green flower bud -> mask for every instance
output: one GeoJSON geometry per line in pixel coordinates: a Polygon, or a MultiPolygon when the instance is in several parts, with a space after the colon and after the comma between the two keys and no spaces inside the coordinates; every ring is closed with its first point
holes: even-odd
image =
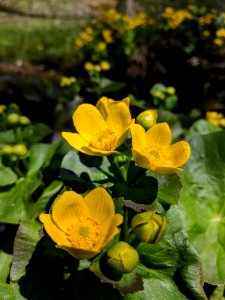
{"type": "Polygon", "coordinates": [[[31,123],[30,119],[28,117],[24,116],[20,116],[19,119],[20,124],[25,125],[27,125],[31,123]]]}
{"type": "Polygon", "coordinates": [[[171,95],[174,95],[176,92],[175,88],[171,86],[166,88],[166,92],[171,95]]]}
{"type": "Polygon", "coordinates": [[[120,241],[113,246],[102,259],[101,263],[100,264],[101,270],[104,275],[110,279],[115,280],[115,281],[120,280],[124,273],[128,273],[132,272],[137,265],[139,261],[139,256],[137,251],[127,243],[122,241],[120,241]]]}
{"type": "Polygon", "coordinates": [[[2,114],[6,109],[7,108],[6,105],[2,105],[4,104],[0,105],[0,114],[2,114]]]}
{"type": "Polygon", "coordinates": [[[2,150],[2,154],[5,155],[9,155],[13,153],[13,146],[7,144],[3,146],[1,152],[2,150]]]}
{"type": "Polygon", "coordinates": [[[14,146],[13,149],[13,153],[19,155],[19,156],[23,156],[27,154],[28,151],[26,146],[23,144],[18,144],[14,146]]]}
{"type": "Polygon", "coordinates": [[[7,118],[7,122],[10,124],[15,124],[19,123],[20,119],[20,116],[19,115],[15,113],[12,113],[8,115],[7,118]]]}
{"type": "Polygon", "coordinates": [[[134,233],[138,239],[139,239],[143,242],[150,243],[157,243],[163,236],[166,230],[167,224],[166,218],[165,216],[163,217],[158,214],[157,215],[155,211],[145,211],[147,212],[140,213],[134,216],[131,221],[131,228],[134,233]]]}
{"type": "Polygon", "coordinates": [[[158,115],[157,110],[145,110],[138,115],[136,119],[136,122],[145,128],[146,130],[150,128],[154,125],[156,124],[157,119],[158,115]]]}

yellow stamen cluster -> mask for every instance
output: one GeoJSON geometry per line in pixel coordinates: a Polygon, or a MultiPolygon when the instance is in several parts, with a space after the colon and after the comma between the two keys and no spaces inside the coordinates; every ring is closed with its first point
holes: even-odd
{"type": "Polygon", "coordinates": [[[102,131],[100,131],[92,137],[92,139],[90,143],[90,146],[96,149],[107,151],[109,151],[113,146],[116,142],[116,137],[114,132],[110,129],[106,129],[102,131]]]}
{"type": "Polygon", "coordinates": [[[67,233],[68,241],[74,246],[78,248],[87,249],[92,249],[96,244],[98,240],[100,235],[100,231],[101,227],[97,220],[90,217],[81,217],[78,222],[75,223],[70,226],[67,233]]]}

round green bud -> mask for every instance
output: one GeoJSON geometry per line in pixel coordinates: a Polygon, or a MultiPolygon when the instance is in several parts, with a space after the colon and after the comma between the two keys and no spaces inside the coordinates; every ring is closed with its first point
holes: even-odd
{"type": "Polygon", "coordinates": [[[0,114],[2,114],[6,109],[7,108],[6,105],[2,105],[4,104],[0,105],[0,114]]]}
{"type": "Polygon", "coordinates": [[[24,116],[20,116],[19,119],[20,124],[25,125],[27,125],[31,123],[30,119],[28,117],[24,116]]]}
{"type": "Polygon", "coordinates": [[[176,92],[175,88],[171,86],[166,88],[166,92],[170,95],[174,95],[176,92]]]}
{"type": "Polygon", "coordinates": [[[15,124],[19,123],[20,119],[20,116],[19,115],[15,113],[12,113],[8,115],[7,118],[7,122],[10,124],[15,124]]]}
{"type": "Polygon", "coordinates": [[[3,155],[9,155],[13,153],[13,146],[7,144],[3,146],[1,150],[1,151],[3,155]]]}
{"type": "Polygon", "coordinates": [[[162,238],[166,231],[167,223],[166,218],[164,215],[163,217],[156,213],[156,211],[145,211],[147,212],[140,213],[134,216],[131,221],[131,228],[134,233],[139,240],[146,243],[156,243],[162,238]]]}
{"type": "Polygon", "coordinates": [[[23,156],[27,154],[28,151],[26,146],[23,144],[18,144],[14,146],[13,147],[13,153],[19,155],[19,156],[23,156]]]}
{"type": "Polygon", "coordinates": [[[158,115],[157,110],[145,110],[138,115],[136,119],[136,122],[146,129],[146,130],[150,128],[154,125],[156,124],[157,119],[158,115]]]}
{"type": "Polygon", "coordinates": [[[108,278],[116,281],[121,279],[122,275],[125,273],[129,273],[133,271],[139,262],[139,256],[137,251],[131,246],[128,243],[121,241],[117,243],[111,248],[109,250],[103,258],[103,259],[100,265],[102,273],[108,278]]]}

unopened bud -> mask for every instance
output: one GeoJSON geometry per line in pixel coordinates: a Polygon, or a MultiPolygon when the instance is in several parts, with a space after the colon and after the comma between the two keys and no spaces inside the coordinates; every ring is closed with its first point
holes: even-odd
{"type": "Polygon", "coordinates": [[[18,144],[14,146],[13,149],[13,153],[19,155],[19,156],[23,156],[27,154],[27,150],[28,151],[26,146],[23,144],[18,144]]]}
{"type": "Polygon", "coordinates": [[[157,119],[158,115],[157,110],[145,110],[138,115],[136,119],[136,122],[145,128],[146,130],[150,128],[154,125],[156,124],[157,119]]]}
{"type": "Polygon", "coordinates": [[[19,115],[15,113],[12,113],[8,115],[7,118],[7,122],[10,124],[15,124],[19,123],[20,119],[20,116],[19,115]]]}
{"type": "Polygon", "coordinates": [[[175,88],[171,86],[170,86],[166,88],[166,92],[170,95],[174,95],[176,92],[175,88]]]}
{"type": "Polygon", "coordinates": [[[103,258],[100,265],[102,273],[108,278],[116,281],[121,279],[122,275],[125,273],[129,273],[133,271],[139,262],[139,256],[137,251],[131,246],[128,243],[121,241],[117,243],[107,252],[107,253],[103,258]]]}
{"type": "Polygon", "coordinates": [[[2,150],[2,154],[5,155],[9,155],[13,153],[13,146],[7,144],[3,146],[1,152],[2,150]]]}
{"type": "Polygon", "coordinates": [[[154,211],[145,211],[147,212],[140,213],[134,216],[131,221],[131,228],[137,238],[143,242],[148,243],[157,243],[163,236],[166,230],[167,224],[166,218],[164,215],[163,217],[158,214],[154,211]]]}
{"type": "Polygon", "coordinates": [[[19,119],[20,124],[25,125],[27,125],[31,123],[30,119],[28,117],[24,116],[20,116],[19,119]]]}

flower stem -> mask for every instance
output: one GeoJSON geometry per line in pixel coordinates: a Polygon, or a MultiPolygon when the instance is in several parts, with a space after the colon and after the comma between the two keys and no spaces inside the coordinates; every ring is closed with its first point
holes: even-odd
{"type": "Polygon", "coordinates": [[[116,160],[115,156],[110,155],[110,156],[107,157],[111,165],[112,169],[113,172],[115,176],[119,181],[124,182],[126,181],[123,175],[122,171],[119,166],[116,160]]]}

